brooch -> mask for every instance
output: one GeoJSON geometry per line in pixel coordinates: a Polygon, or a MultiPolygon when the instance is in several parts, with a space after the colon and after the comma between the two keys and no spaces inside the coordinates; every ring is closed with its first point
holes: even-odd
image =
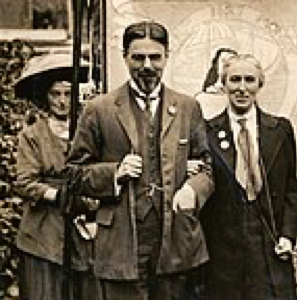
{"type": "Polygon", "coordinates": [[[220,147],[224,150],[226,150],[230,147],[230,143],[226,140],[222,140],[220,143],[220,147]]]}
{"type": "Polygon", "coordinates": [[[174,115],[176,114],[176,107],[174,106],[169,106],[168,109],[169,114],[174,115]]]}
{"type": "Polygon", "coordinates": [[[220,146],[223,150],[227,150],[230,146],[230,144],[228,140],[226,140],[227,135],[226,131],[222,130],[220,130],[217,134],[217,135],[220,140],[220,146]]]}
{"type": "Polygon", "coordinates": [[[222,139],[226,138],[227,135],[225,131],[224,130],[220,130],[217,135],[218,135],[219,140],[220,139],[222,139]]]}

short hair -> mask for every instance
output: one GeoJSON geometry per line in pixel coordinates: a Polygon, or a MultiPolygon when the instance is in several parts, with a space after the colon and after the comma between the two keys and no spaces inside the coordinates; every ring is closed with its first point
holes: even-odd
{"type": "Polygon", "coordinates": [[[234,50],[230,48],[219,48],[216,52],[212,60],[210,69],[209,69],[203,84],[202,91],[205,92],[207,91],[207,88],[215,84],[217,81],[219,77],[218,70],[218,66],[219,60],[223,52],[224,53],[229,53],[235,55],[237,55],[237,52],[234,50]]]}
{"type": "Polygon", "coordinates": [[[259,85],[260,89],[264,84],[265,80],[265,77],[263,69],[259,60],[254,57],[253,55],[249,54],[238,54],[234,56],[233,56],[226,60],[224,64],[223,63],[222,78],[222,82],[224,86],[226,82],[227,72],[229,67],[235,62],[241,61],[245,61],[249,62],[254,65],[255,68],[258,69],[258,70],[260,74],[259,81],[259,85]]]}
{"type": "Polygon", "coordinates": [[[143,21],[141,22],[132,24],[127,27],[124,32],[123,39],[123,45],[124,57],[126,57],[127,56],[129,47],[132,42],[136,39],[141,39],[148,38],[157,42],[161,44],[165,47],[165,50],[168,54],[169,46],[169,37],[167,29],[162,25],[153,21],[143,21]]]}

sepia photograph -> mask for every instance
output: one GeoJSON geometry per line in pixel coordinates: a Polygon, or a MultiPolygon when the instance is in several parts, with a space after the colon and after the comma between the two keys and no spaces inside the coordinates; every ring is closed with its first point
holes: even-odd
{"type": "Polygon", "coordinates": [[[0,0],[0,300],[297,300],[297,4],[295,0],[0,0]]]}

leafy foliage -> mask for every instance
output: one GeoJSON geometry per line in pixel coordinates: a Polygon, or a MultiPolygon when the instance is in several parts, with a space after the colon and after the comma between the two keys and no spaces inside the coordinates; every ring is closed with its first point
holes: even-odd
{"type": "Polygon", "coordinates": [[[18,299],[18,288],[17,275],[18,257],[15,245],[15,240],[21,217],[22,211],[22,200],[18,197],[14,187],[14,183],[16,178],[16,164],[17,136],[23,125],[24,120],[30,108],[30,104],[27,101],[15,99],[14,90],[14,84],[28,60],[34,53],[32,46],[25,42],[19,40],[15,40],[11,42],[2,42],[0,45],[0,155],[1,159],[0,172],[0,299],[10,300],[11,299],[18,299]]]}

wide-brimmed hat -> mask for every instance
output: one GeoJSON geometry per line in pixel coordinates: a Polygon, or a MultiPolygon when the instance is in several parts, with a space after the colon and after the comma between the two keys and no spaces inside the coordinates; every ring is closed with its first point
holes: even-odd
{"type": "MultiPolygon", "coordinates": [[[[66,80],[71,82],[73,75],[73,58],[72,53],[51,53],[49,54],[45,54],[40,56],[36,56],[31,59],[30,60],[24,69],[20,77],[17,81],[15,85],[15,93],[17,98],[25,98],[30,99],[34,98],[34,94],[38,93],[39,94],[43,92],[42,88],[45,86],[49,86],[52,82],[57,81],[66,80]]],[[[85,60],[81,58],[80,65],[80,82],[87,82],[88,77],[89,63],[85,60]]]]}

